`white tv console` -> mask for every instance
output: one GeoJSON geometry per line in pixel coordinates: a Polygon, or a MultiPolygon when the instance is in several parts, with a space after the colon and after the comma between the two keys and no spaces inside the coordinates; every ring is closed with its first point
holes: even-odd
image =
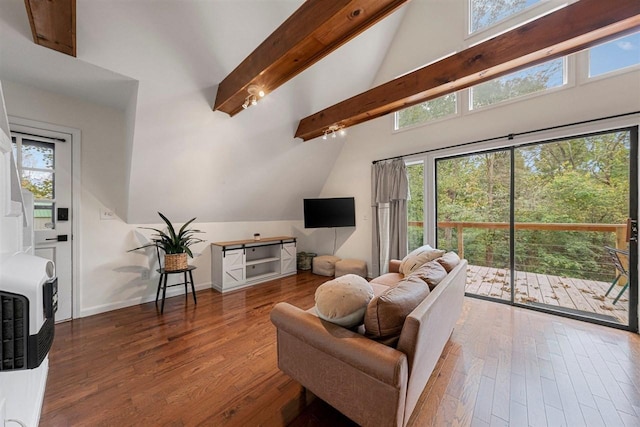
{"type": "Polygon", "coordinates": [[[213,288],[223,293],[228,291],[250,286],[280,277],[296,274],[296,238],[289,236],[279,236],[277,237],[268,237],[257,240],[252,239],[223,242],[215,242],[211,244],[212,260],[212,284],[213,288]]]}

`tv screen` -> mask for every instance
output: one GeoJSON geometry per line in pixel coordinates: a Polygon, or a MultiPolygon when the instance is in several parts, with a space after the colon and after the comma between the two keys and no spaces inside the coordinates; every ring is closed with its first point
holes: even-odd
{"type": "Polygon", "coordinates": [[[304,218],[305,228],[320,228],[343,227],[355,227],[355,202],[353,197],[344,197],[342,198],[328,198],[304,199],[304,218]]]}

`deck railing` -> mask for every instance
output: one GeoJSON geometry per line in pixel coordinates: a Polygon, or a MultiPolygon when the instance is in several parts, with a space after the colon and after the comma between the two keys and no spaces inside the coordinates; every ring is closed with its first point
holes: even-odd
{"type": "MultiPolygon", "coordinates": [[[[591,232],[614,233],[615,237],[615,246],[619,249],[627,249],[627,224],[608,224],[586,223],[518,223],[514,224],[516,230],[549,231],[554,231],[561,232],[568,231],[591,232]]],[[[457,244],[457,252],[462,259],[465,255],[464,238],[464,228],[489,229],[509,229],[510,224],[507,222],[484,222],[462,221],[441,221],[437,223],[439,228],[450,228],[456,230],[457,244]]],[[[424,227],[423,221],[410,221],[407,225],[417,227],[424,227]]],[[[622,260],[624,264],[628,260],[622,260]]]]}
{"type": "MultiPolygon", "coordinates": [[[[514,223],[515,230],[555,231],[574,231],[615,233],[616,248],[621,249],[626,249],[627,244],[626,240],[627,232],[627,224],[605,224],[583,223],[514,223]]],[[[463,228],[505,229],[509,229],[509,223],[505,222],[476,222],[442,221],[437,223],[439,228],[452,228],[456,230],[458,241],[458,254],[464,258],[464,247],[463,228]]],[[[423,222],[409,222],[409,226],[416,226],[423,227],[423,222]]]]}

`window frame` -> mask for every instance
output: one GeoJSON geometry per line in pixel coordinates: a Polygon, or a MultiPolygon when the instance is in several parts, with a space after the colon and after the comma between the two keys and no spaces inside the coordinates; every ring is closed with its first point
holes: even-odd
{"type": "MultiPolygon", "coordinates": [[[[473,89],[475,86],[466,89],[468,95],[467,98],[466,112],[472,114],[481,111],[485,111],[507,105],[532,99],[544,95],[546,95],[564,90],[575,85],[573,75],[575,74],[574,70],[575,60],[572,60],[572,54],[558,59],[562,59],[563,65],[563,83],[559,86],[548,88],[534,92],[529,93],[506,99],[495,103],[474,108],[473,105],[473,89]]],[[[488,82],[493,80],[487,80],[488,82]]]]}
{"type": "Polygon", "coordinates": [[[592,48],[608,43],[610,43],[631,35],[640,35],[640,30],[632,33],[621,36],[609,41],[602,43],[580,52],[584,57],[584,64],[581,73],[582,80],[589,82],[594,81],[598,81],[607,78],[621,75],[639,70],[640,70],[640,61],[636,64],[620,68],[594,76],[590,76],[591,60],[590,52],[592,48]]]}
{"type": "MultiPolygon", "coordinates": [[[[413,106],[400,110],[394,112],[393,117],[392,132],[394,133],[416,128],[431,124],[437,123],[457,117],[461,116],[462,105],[461,98],[461,93],[465,91],[464,89],[459,91],[453,92],[456,98],[455,103],[455,112],[444,116],[415,123],[407,126],[401,127],[398,126],[400,112],[408,108],[410,108],[423,103],[416,104],[413,106]]],[[[426,102],[433,101],[442,97],[439,97],[428,101],[424,101],[426,102]]],[[[450,94],[448,94],[441,96],[443,97],[450,94]]]]}

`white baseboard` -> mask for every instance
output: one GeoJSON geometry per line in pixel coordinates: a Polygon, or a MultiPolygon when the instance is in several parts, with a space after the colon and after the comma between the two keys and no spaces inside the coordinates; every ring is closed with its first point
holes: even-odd
{"type": "MultiPolygon", "coordinates": [[[[152,294],[137,298],[100,305],[87,308],[81,308],[79,317],[85,317],[110,311],[155,301],[155,290],[152,294]]],[[[167,298],[184,294],[181,287],[167,288],[166,297],[167,298]]],[[[212,284],[210,283],[204,283],[196,284],[195,287],[196,291],[212,288],[212,284]]]]}

